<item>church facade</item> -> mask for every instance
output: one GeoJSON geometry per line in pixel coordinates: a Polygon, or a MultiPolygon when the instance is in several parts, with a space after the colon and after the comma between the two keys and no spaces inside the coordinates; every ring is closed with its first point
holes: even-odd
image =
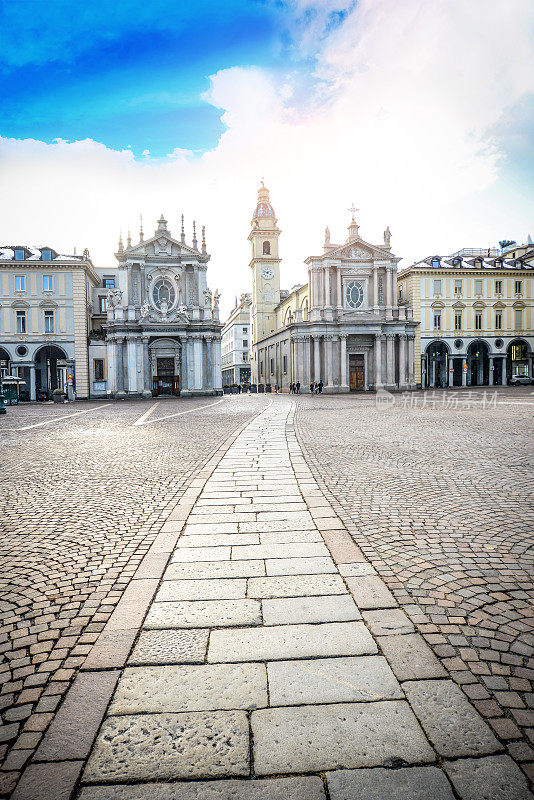
{"type": "Polygon", "coordinates": [[[116,256],[118,263],[118,279],[108,291],[104,343],[94,346],[102,350],[104,346],[107,378],[106,394],[113,397],[183,395],[211,395],[221,393],[221,325],[219,321],[219,295],[217,290],[213,295],[207,284],[207,267],[210,256],[207,252],[204,227],[199,247],[194,222],[192,245],[186,244],[183,220],[180,239],[173,238],[162,215],[152,238],[145,240],[141,229],[139,243],[133,246],[129,236],[125,248],[121,238],[116,256]]]}
{"type": "Polygon", "coordinates": [[[354,207],[345,244],[333,244],[327,227],[322,253],[307,258],[308,281],[288,292],[280,289],[279,229],[268,191],[262,183],[249,237],[252,247],[250,266],[252,274],[252,382],[277,385],[286,391],[291,383],[301,382],[301,391],[309,391],[309,383],[322,381],[325,393],[389,389],[407,390],[416,388],[414,369],[415,322],[410,307],[398,305],[397,266],[400,259],[391,252],[389,227],[384,233],[384,242],[378,245],[369,243],[360,236],[354,207]]]}

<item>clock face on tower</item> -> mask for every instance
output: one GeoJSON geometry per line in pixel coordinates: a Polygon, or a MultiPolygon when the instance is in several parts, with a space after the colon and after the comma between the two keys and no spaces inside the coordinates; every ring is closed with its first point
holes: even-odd
{"type": "Polygon", "coordinates": [[[274,271],[271,267],[267,266],[266,266],[262,268],[261,273],[262,277],[267,280],[272,279],[274,275],[274,271]]]}

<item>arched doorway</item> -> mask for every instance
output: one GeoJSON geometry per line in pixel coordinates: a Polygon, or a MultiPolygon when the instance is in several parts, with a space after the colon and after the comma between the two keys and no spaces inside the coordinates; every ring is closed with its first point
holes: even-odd
{"type": "Polygon", "coordinates": [[[0,375],[9,375],[10,373],[11,362],[11,358],[8,352],[4,349],[0,347],[0,375]]]}
{"type": "Polygon", "coordinates": [[[514,377],[529,377],[529,347],[527,341],[520,339],[515,339],[509,345],[507,351],[507,381],[514,377]]]}
{"type": "Polygon", "coordinates": [[[60,389],[66,392],[67,378],[67,355],[60,347],[53,345],[47,345],[42,347],[35,353],[34,357],[36,380],[36,392],[45,392],[49,397],[55,389],[60,389]]]}
{"type": "Polygon", "coordinates": [[[469,345],[467,353],[468,380],[470,386],[483,386],[489,384],[489,349],[486,343],[480,340],[477,340],[469,345]]]}
{"type": "Polygon", "coordinates": [[[171,339],[158,339],[150,343],[149,347],[152,382],[151,390],[154,396],[178,396],[180,393],[181,347],[179,341],[171,339]]]}
{"type": "Polygon", "coordinates": [[[448,383],[447,362],[448,364],[448,351],[446,345],[440,341],[434,341],[428,345],[426,350],[427,362],[427,386],[431,388],[443,388],[447,387],[448,383]]]}

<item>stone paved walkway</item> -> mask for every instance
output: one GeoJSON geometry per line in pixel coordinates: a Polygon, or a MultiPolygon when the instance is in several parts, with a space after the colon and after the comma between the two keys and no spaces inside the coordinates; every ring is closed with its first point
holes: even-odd
{"type": "Polygon", "coordinates": [[[84,666],[77,696],[76,682],[56,719],[15,793],[14,800],[65,797],[81,772],[80,800],[257,800],[351,800],[361,797],[371,800],[453,800],[522,800],[531,797],[524,777],[487,725],[446,672],[350,536],[317,485],[302,456],[293,431],[294,402],[285,398],[277,398],[239,435],[213,470],[206,472],[171,514],[164,530],[172,537],[181,533],[125,669],[119,674],[106,647],[84,666]],[[105,708],[114,693],[85,768],[83,753],[89,752],[100,715],[90,715],[95,707],[105,708]]]}

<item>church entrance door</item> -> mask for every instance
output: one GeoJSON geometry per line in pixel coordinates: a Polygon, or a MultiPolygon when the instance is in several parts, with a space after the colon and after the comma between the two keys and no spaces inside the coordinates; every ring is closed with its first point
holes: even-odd
{"type": "Polygon", "coordinates": [[[157,396],[164,395],[175,395],[179,394],[179,379],[174,373],[174,357],[157,357],[157,374],[153,379],[153,388],[154,392],[157,396]]]}
{"type": "Polygon", "coordinates": [[[349,354],[349,379],[350,391],[363,391],[365,388],[365,377],[364,356],[357,354],[349,354]]]}

